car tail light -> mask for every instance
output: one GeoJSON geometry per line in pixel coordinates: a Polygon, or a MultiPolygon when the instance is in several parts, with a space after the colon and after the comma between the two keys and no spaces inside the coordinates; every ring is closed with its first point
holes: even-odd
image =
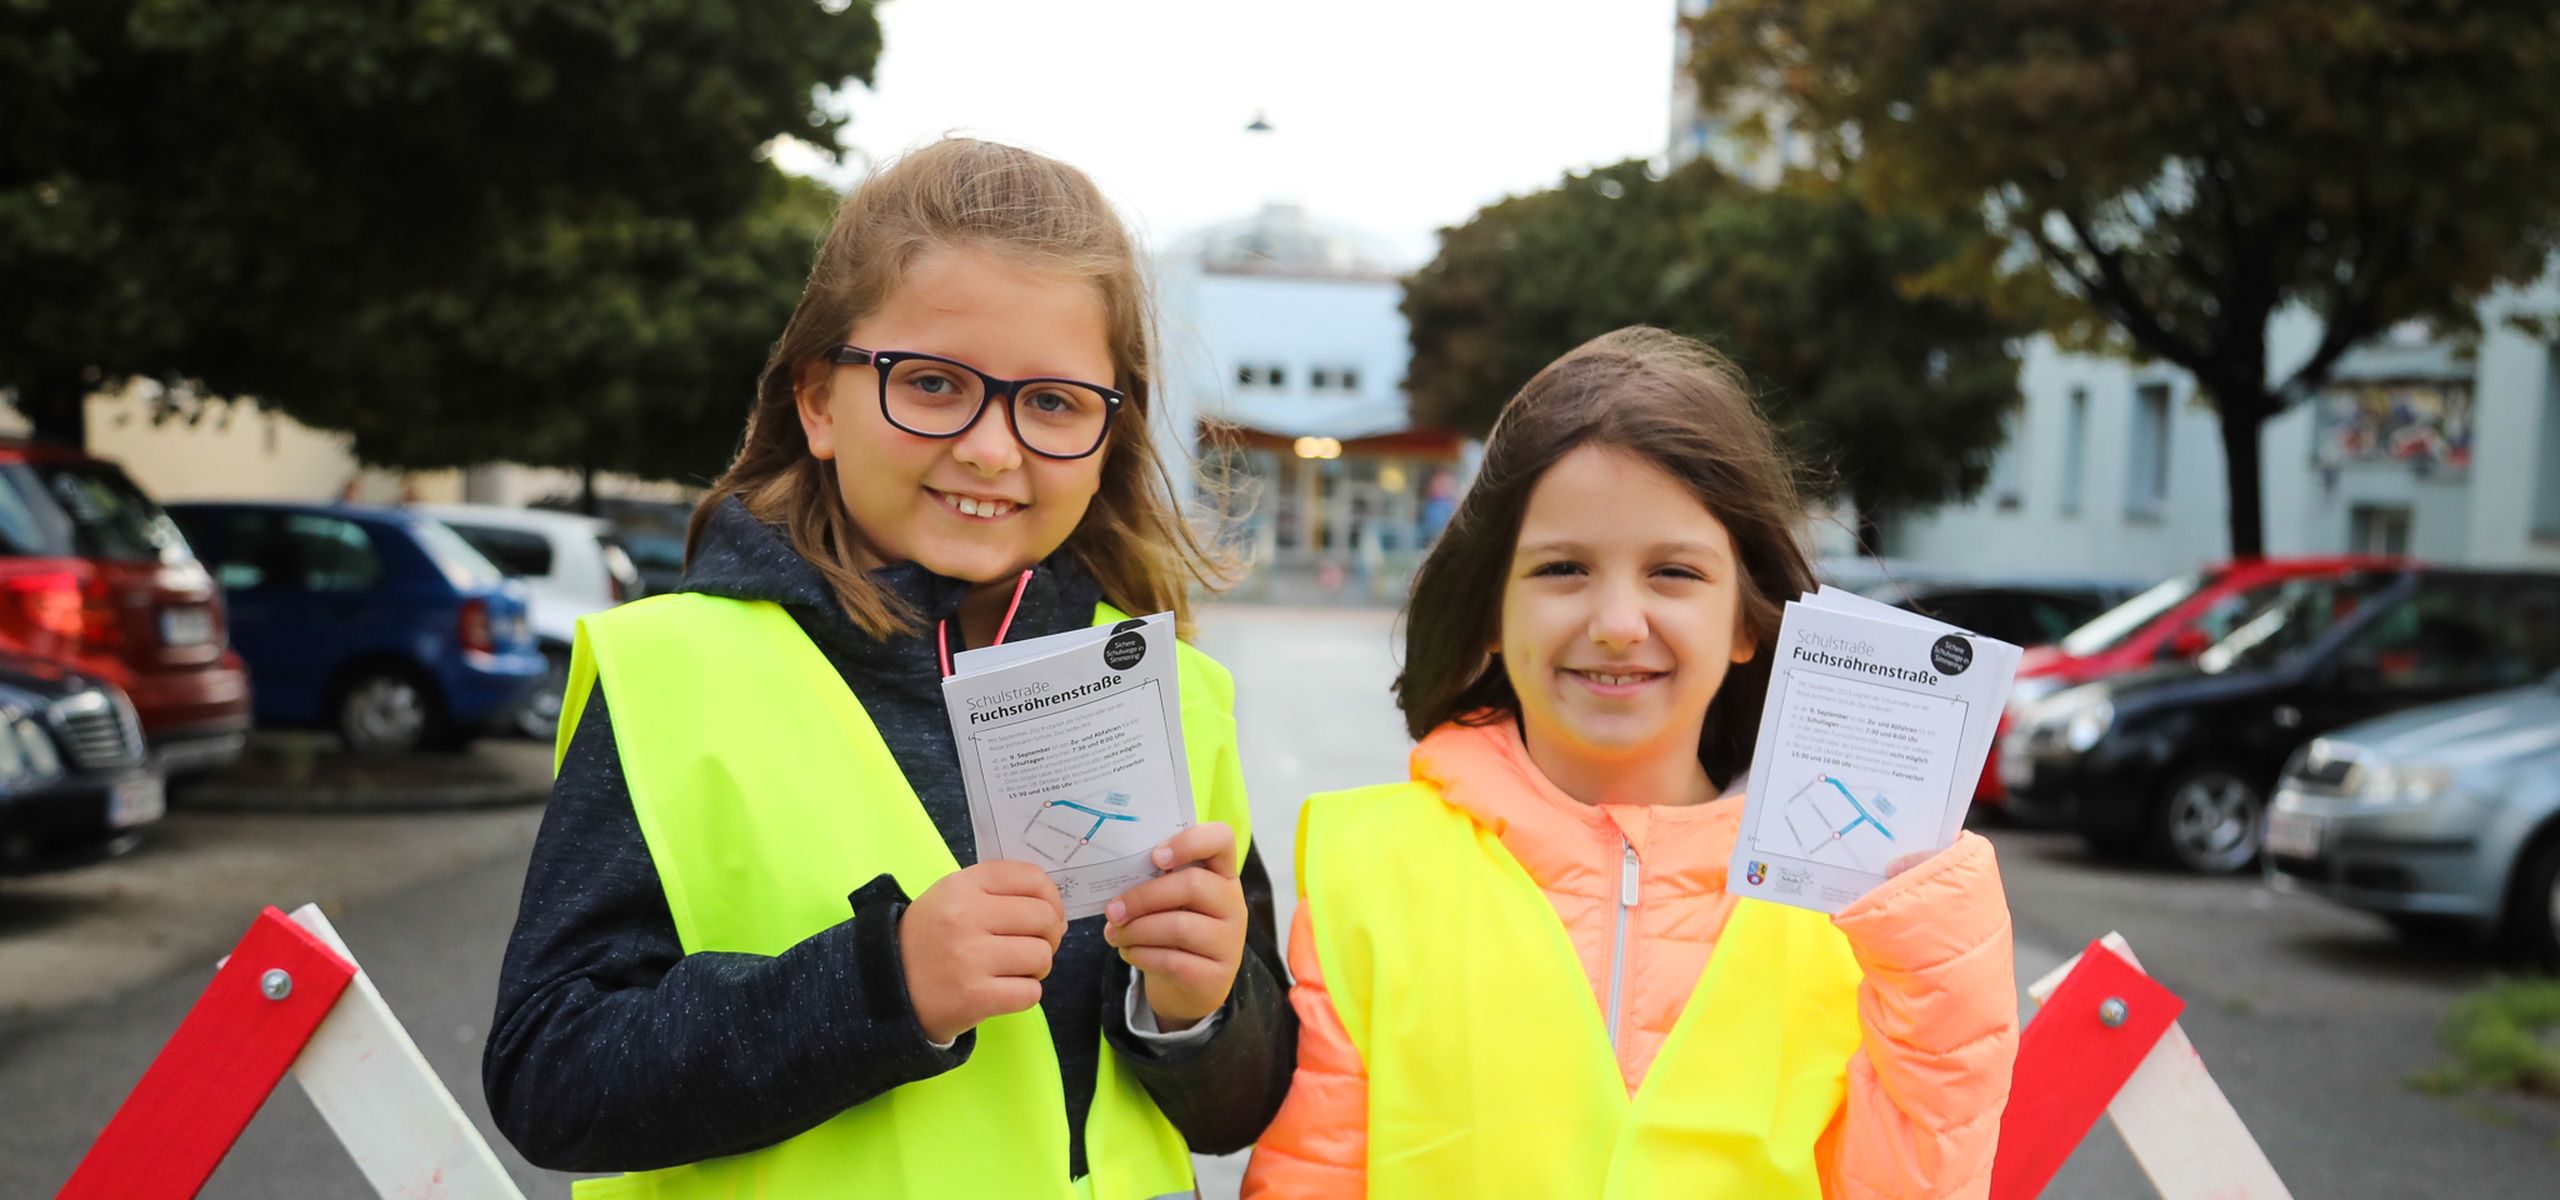
{"type": "Polygon", "coordinates": [[[6,595],[5,612],[30,647],[38,653],[85,650],[113,650],[123,643],[123,632],[106,579],[93,576],[84,579],[79,572],[64,570],[13,575],[0,584],[0,594],[6,595]]]}
{"type": "Polygon", "coordinates": [[[489,604],[486,599],[472,599],[464,602],[459,614],[458,637],[463,650],[494,655],[496,648],[489,604]]]}
{"type": "Polygon", "coordinates": [[[622,580],[608,572],[607,578],[609,599],[612,603],[617,605],[624,602],[627,598],[622,580]]]}

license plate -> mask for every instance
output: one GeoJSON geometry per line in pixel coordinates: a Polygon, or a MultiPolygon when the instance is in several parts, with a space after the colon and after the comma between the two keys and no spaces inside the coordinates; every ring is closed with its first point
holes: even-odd
{"type": "Polygon", "coordinates": [[[111,828],[124,829],[157,821],[166,814],[166,799],[163,781],[158,775],[141,775],[120,780],[111,785],[109,794],[108,818],[111,828]]]}
{"type": "Polygon", "coordinates": [[[2269,815],[2266,833],[2266,847],[2269,853],[2281,857],[2306,860],[2319,858],[2325,839],[2327,822],[2319,816],[2292,812],[2277,812],[2269,815]]]}
{"type": "Polygon", "coordinates": [[[213,620],[210,610],[200,607],[185,607],[165,610],[160,615],[161,638],[165,645],[175,647],[199,645],[211,640],[213,636],[213,620]]]}

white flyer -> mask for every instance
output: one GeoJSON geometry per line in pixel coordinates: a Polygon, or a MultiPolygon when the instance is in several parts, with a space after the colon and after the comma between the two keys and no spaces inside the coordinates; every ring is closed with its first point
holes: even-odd
{"type": "Polygon", "coordinates": [[[2021,654],[2016,646],[1829,588],[1786,606],[1728,882],[1733,892],[1834,914],[1884,881],[1889,864],[1904,855],[1945,848],[1960,834],[2021,654]]]}
{"type": "Polygon", "coordinates": [[[942,686],[965,781],[978,859],[1027,861],[1041,867],[1057,885],[1069,920],[1099,914],[1119,893],[1160,873],[1150,859],[1151,850],[1196,820],[1181,726],[1174,626],[1170,614],[1162,614],[962,653],[942,686]]]}

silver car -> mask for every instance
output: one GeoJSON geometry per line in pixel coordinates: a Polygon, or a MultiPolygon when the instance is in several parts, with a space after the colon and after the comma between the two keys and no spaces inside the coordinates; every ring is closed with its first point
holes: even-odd
{"type": "Polygon", "coordinates": [[[2560,965],[2560,674],[2540,684],[2425,708],[2353,725],[2307,744],[2287,765],[2267,821],[2266,844],[2269,879],[2281,890],[2307,892],[2386,917],[2407,932],[2453,926],[2499,935],[2525,956],[2560,965]]]}

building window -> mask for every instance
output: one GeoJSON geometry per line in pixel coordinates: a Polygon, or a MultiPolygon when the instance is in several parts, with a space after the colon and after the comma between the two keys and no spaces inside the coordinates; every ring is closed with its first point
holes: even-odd
{"type": "Polygon", "coordinates": [[[1310,377],[1310,389],[1317,392],[1329,391],[1333,385],[1333,373],[1325,368],[1319,367],[1311,370],[1310,377]]]}
{"type": "Polygon", "coordinates": [[[2078,516],[2082,509],[2085,485],[2089,398],[2087,387],[2074,387],[2070,393],[2067,405],[2061,503],[2061,511],[2064,516],[2078,516]]]}
{"type": "Polygon", "coordinates": [[[2012,412],[2003,422],[2003,443],[1992,463],[1987,489],[1997,508],[2002,511],[2015,511],[2022,507],[2024,444],[2023,412],[2012,412]]]}
{"type": "Polygon", "coordinates": [[[2537,537],[2560,541],[2560,348],[2550,354],[2546,367],[2545,390],[2536,468],[2534,475],[2533,530],[2537,537]]]}
{"type": "Polygon", "coordinates": [[[2407,506],[2357,504],[2350,508],[2349,549],[2350,553],[2399,557],[2408,554],[2412,521],[2411,511],[2407,506]]]}
{"type": "Polygon", "coordinates": [[[1241,387],[1279,389],[1285,385],[1285,370],[1278,365],[1255,363],[1239,363],[1235,371],[1236,383],[1241,387]]]}
{"type": "Polygon", "coordinates": [[[2169,437],[2170,387],[2164,383],[2150,383],[2136,388],[2132,432],[2129,448],[2127,508],[2129,516],[2157,516],[2165,510],[2168,498],[2170,441],[2169,437]]]}
{"type": "Polygon", "coordinates": [[[1343,368],[1339,373],[1339,383],[1341,390],[1347,393],[1357,393],[1359,389],[1359,372],[1353,368],[1343,368]]]}

